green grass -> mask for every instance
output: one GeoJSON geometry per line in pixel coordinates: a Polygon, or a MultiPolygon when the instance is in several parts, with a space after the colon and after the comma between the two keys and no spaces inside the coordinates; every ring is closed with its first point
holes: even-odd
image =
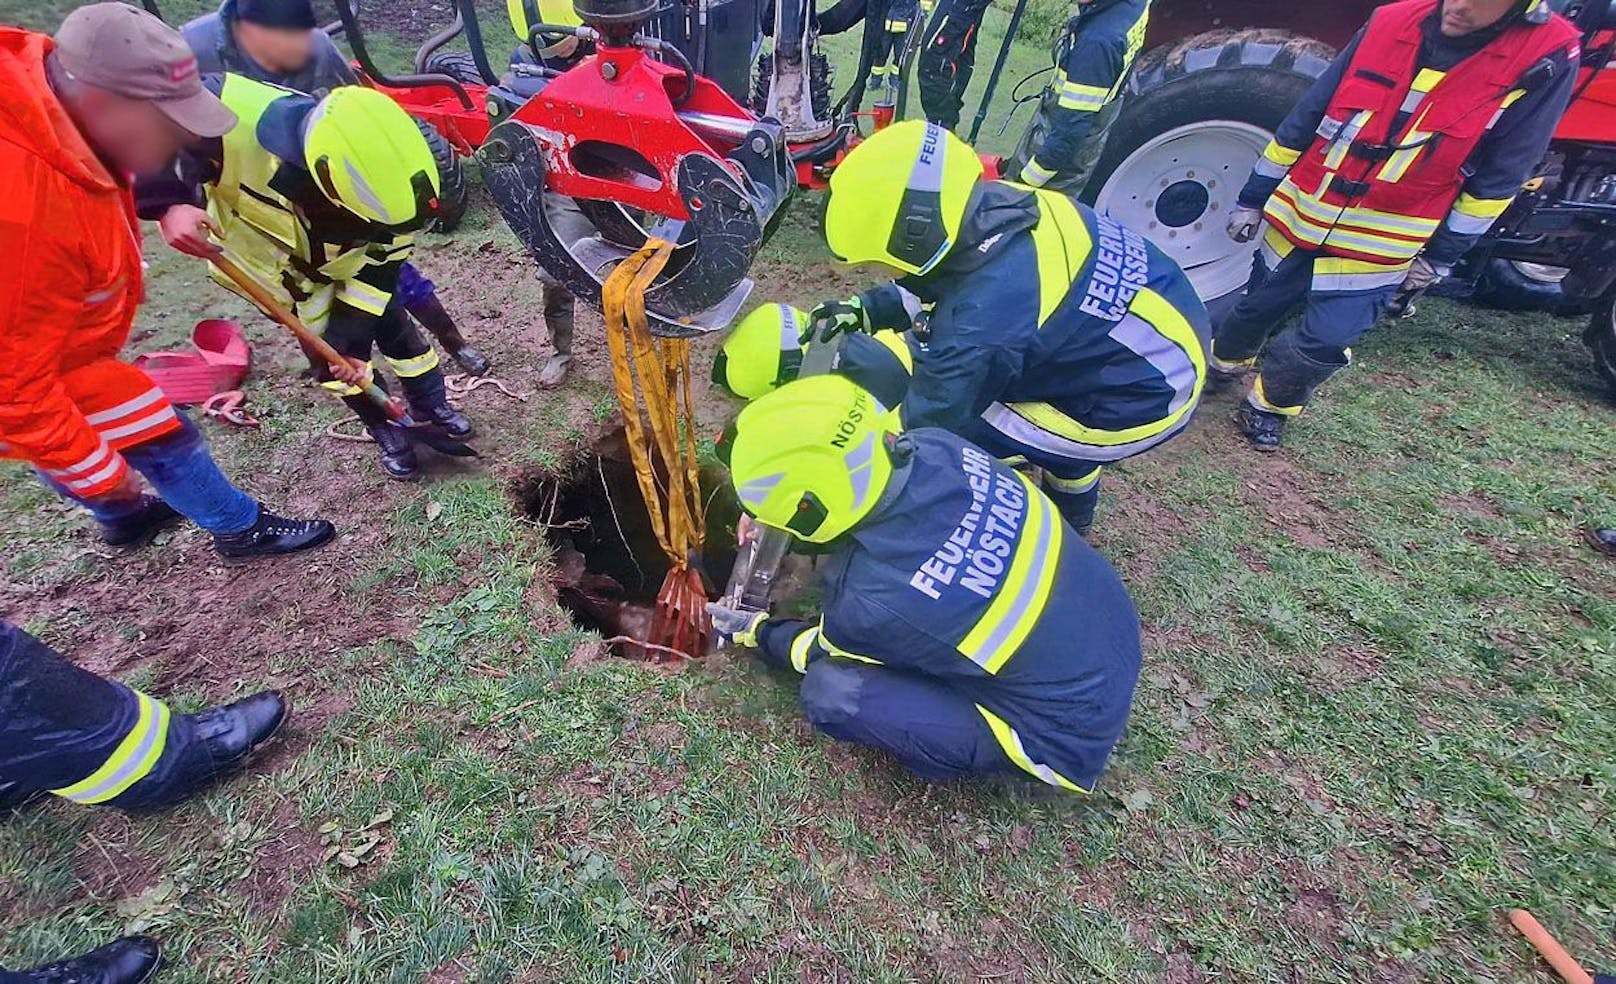
{"type": "MultiPolygon", "coordinates": [[[[296,355],[285,343],[260,343],[251,394],[261,433],[209,431],[223,464],[266,498],[336,512],[346,537],[314,563],[220,572],[195,533],[175,533],[135,560],[101,556],[81,526],[16,467],[0,472],[0,608],[73,655],[188,708],[279,685],[299,704],[301,726],[255,772],[167,816],[127,818],[55,803],[0,826],[0,961],[26,965],[136,930],[163,935],[175,962],[163,982],[602,981],[1549,981],[1499,915],[1525,904],[1595,967],[1616,964],[1616,609],[1611,566],[1578,546],[1577,525],[1616,519],[1610,408],[1587,370],[1573,321],[1491,313],[1433,300],[1416,319],[1380,330],[1293,430],[1293,448],[1272,460],[1244,452],[1227,424],[1228,399],[1210,401],[1189,435],[1112,473],[1096,541],[1132,586],[1146,626],[1147,662],[1130,728],[1097,797],[1074,802],[978,784],[930,788],[880,758],[811,735],[789,681],[729,655],[676,671],[601,658],[596,639],[567,625],[545,585],[550,555],[535,527],[513,513],[506,489],[520,466],[563,460],[610,399],[598,375],[550,400],[481,406],[491,465],[415,487],[387,486],[363,456],[318,438],[338,411],[293,377],[296,355]]],[[[458,311],[499,308],[501,371],[530,373],[543,358],[516,329],[538,322],[531,276],[489,272],[526,263],[482,205],[456,239],[430,237],[420,261],[458,311]]],[[[762,295],[806,302],[859,281],[829,264],[807,200],[792,208],[758,264],[762,295]]],[[[157,332],[142,348],[172,347],[196,317],[247,313],[152,239],[151,295],[138,327],[157,332]]]]}

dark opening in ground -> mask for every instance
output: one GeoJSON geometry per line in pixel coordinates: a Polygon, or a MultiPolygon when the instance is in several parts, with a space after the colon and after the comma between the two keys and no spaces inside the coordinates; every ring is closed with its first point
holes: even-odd
{"type": "MultiPolygon", "coordinates": [[[[648,637],[655,598],[671,566],[657,542],[632,466],[621,426],[611,429],[587,449],[554,471],[536,469],[519,476],[513,491],[520,511],[539,524],[556,552],[555,588],[559,602],[579,626],[597,630],[606,638],[627,637],[642,641],[648,637]]],[[[702,470],[701,482],[706,512],[706,542],[700,565],[710,598],[715,597],[727,581],[736,556],[733,531],[741,510],[722,470],[714,468],[702,470]]],[[[645,651],[622,642],[612,647],[618,655],[639,656],[645,651]]]]}

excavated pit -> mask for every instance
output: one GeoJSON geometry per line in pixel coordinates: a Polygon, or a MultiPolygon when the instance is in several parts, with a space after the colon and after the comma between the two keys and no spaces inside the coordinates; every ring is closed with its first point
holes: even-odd
{"type": "MultiPolygon", "coordinates": [[[[579,626],[599,631],[606,639],[625,638],[645,642],[649,634],[655,598],[671,566],[656,540],[619,424],[556,470],[534,469],[518,477],[513,489],[518,510],[540,526],[555,551],[556,569],[552,581],[559,603],[579,626]]],[[[723,471],[712,467],[700,473],[703,500],[706,505],[706,540],[700,567],[710,597],[716,597],[728,579],[736,556],[734,529],[741,510],[723,471]]],[[[614,654],[630,658],[649,658],[652,654],[629,641],[612,645],[614,654]]]]}

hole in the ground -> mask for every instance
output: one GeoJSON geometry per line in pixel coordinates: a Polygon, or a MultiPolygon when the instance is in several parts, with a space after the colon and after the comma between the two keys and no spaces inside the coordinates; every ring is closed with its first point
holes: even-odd
{"type": "MultiPolygon", "coordinates": [[[[621,426],[608,432],[558,470],[532,470],[519,477],[514,488],[518,509],[541,526],[556,555],[555,585],[559,602],[578,625],[601,632],[607,638],[626,637],[644,642],[649,634],[655,597],[671,566],[655,538],[632,466],[621,426]]],[[[701,569],[710,598],[726,583],[735,559],[734,530],[741,509],[722,471],[708,468],[700,476],[707,523],[701,569]]],[[[648,652],[633,644],[621,643],[612,647],[618,655],[644,659],[648,652]]]]}

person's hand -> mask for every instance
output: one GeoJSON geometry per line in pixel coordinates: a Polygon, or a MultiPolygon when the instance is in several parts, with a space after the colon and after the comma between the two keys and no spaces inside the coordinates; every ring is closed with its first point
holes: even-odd
{"type": "Polygon", "coordinates": [[[714,629],[725,640],[747,648],[757,648],[759,644],[756,635],[757,630],[767,618],[767,613],[738,611],[716,603],[708,603],[705,608],[714,629]]]}
{"type": "Polygon", "coordinates": [[[742,513],[737,523],[736,533],[738,547],[744,548],[762,536],[761,528],[749,514],[742,513]]]}
{"type": "Polygon", "coordinates": [[[859,297],[849,299],[826,302],[814,308],[810,315],[810,324],[814,341],[825,341],[837,335],[871,331],[868,316],[859,297]]]}
{"type": "Polygon", "coordinates": [[[184,254],[208,260],[222,254],[222,249],[209,238],[210,234],[219,234],[220,230],[205,210],[189,204],[177,204],[165,211],[159,221],[160,233],[166,244],[184,254]]]}
{"type": "Polygon", "coordinates": [[[1232,240],[1242,244],[1251,242],[1256,236],[1262,221],[1262,210],[1243,207],[1237,207],[1230,217],[1227,227],[1227,233],[1232,240]]]}
{"type": "Polygon", "coordinates": [[[145,493],[144,485],[139,474],[133,468],[126,468],[124,474],[117,485],[94,498],[98,501],[109,503],[124,503],[138,501],[145,493]]]}
{"type": "Polygon", "coordinates": [[[1440,266],[1432,263],[1423,254],[1415,258],[1401,289],[1410,294],[1422,292],[1446,279],[1452,272],[1451,266],[1440,266]]]}
{"type": "Polygon", "coordinates": [[[365,388],[370,380],[370,367],[364,360],[349,358],[345,364],[331,363],[329,367],[330,374],[334,379],[358,388],[365,388]]]}

